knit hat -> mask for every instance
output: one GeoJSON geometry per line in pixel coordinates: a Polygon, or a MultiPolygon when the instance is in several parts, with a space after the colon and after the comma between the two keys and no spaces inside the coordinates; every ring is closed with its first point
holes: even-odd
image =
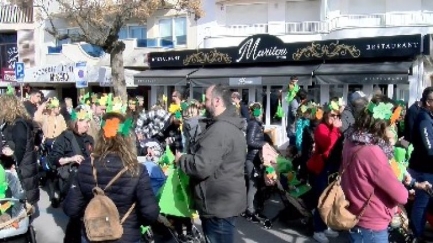
{"type": "Polygon", "coordinates": [[[360,91],[357,91],[351,94],[349,99],[350,103],[352,103],[357,100],[362,98],[366,98],[366,96],[364,92],[360,91]]]}

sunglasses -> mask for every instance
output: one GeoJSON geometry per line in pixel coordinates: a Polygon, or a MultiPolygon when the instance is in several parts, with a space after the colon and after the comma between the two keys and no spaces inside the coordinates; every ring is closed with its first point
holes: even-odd
{"type": "Polygon", "coordinates": [[[340,118],[340,115],[335,114],[331,114],[329,115],[333,118],[340,118]]]}

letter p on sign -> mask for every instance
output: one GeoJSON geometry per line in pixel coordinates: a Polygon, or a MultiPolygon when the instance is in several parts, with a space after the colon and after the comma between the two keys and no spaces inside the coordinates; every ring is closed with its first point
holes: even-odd
{"type": "Polygon", "coordinates": [[[20,62],[16,62],[18,63],[15,63],[15,76],[17,81],[20,82],[24,81],[25,74],[24,69],[24,63],[20,62]]]}

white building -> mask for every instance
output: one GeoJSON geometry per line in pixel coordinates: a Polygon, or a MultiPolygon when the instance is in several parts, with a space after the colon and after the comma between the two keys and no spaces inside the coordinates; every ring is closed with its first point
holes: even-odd
{"type": "MultiPolygon", "coordinates": [[[[285,140],[285,123],[272,118],[276,109],[281,89],[283,98],[290,76],[298,76],[302,87],[309,92],[310,97],[321,103],[327,102],[332,97],[348,97],[349,93],[355,90],[362,90],[370,96],[376,87],[392,98],[403,99],[411,103],[417,98],[424,87],[431,85],[430,76],[433,71],[430,58],[431,38],[429,34],[433,32],[433,0],[253,0],[204,0],[203,5],[205,16],[197,21],[197,46],[192,50],[158,52],[150,53],[148,61],[151,69],[135,76],[136,83],[161,83],[161,94],[168,94],[169,87],[191,85],[190,96],[199,100],[206,86],[218,83],[228,84],[241,93],[244,101],[260,101],[265,105],[266,123],[267,128],[277,128],[279,145],[285,140]]],[[[283,108],[288,106],[282,98],[283,108]]]]}
{"type": "MultiPolygon", "coordinates": [[[[75,78],[74,71],[77,63],[86,62],[89,85],[95,91],[100,91],[99,86],[110,86],[111,72],[109,67],[110,57],[101,48],[85,43],[73,43],[69,40],[57,40],[43,29],[50,26],[48,21],[41,21],[36,18],[39,8],[23,8],[10,4],[6,1],[0,0],[0,67],[2,71],[0,78],[0,86],[5,86],[10,83],[5,81],[15,81],[14,68],[14,62],[25,62],[25,74],[24,83],[46,90],[52,90],[52,94],[62,96],[70,96],[72,89],[75,97],[75,78]]],[[[196,48],[196,26],[194,18],[190,15],[182,12],[171,10],[162,10],[156,12],[148,19],[146,24],[130,23],[123,27],[119,35],[126,45],[126,49],[123,53],[127,86],[131,88],[131,91],[145,95],[149,92],[149,88],[141,87],[137,91],[133,83],[133,75],[148,68],[147,61],[147,55],[150,51],[196,48]]],[[[73,33],[81,30],[78,28],[73,28],[60,21],[54,21],[56,28],[62,33],[73,33]]]]}
{"type": "MultiPolygon", "coordinates": [[[[401,0],[259,0],[252,1],[244,0],[204,0],[205,17],[199,20],[197,30],[198,35],[197,40],[200,48],[210,48],[236,46],[240,44],[246,37],[263,33],[278,36],[284,43],[299,42],[309,42],[323,40],[335,40],[353,38],[402,35],[420,34],[425,35],[433,33],[433,0],[415,0],[411,1],[401,0]]],[[[421,89],[430,83],[429,77],[433,70],[426,57],[420,58],[412,67],[412,73],[409,84],[387,89],[388,95],[393,96],[395,92],[399,98],[414,100],[421,89]]],[[[321,85],[320,101],[329,100],[329,95],[335,96],[347,93],[352,88],[347,85],[338,87],[321,85]],[[334,92],[328,95],[327,88],[334,92]]],[[[370,94],[374,88],[370,85],[364,85],[363,90],[370,94]]]]}

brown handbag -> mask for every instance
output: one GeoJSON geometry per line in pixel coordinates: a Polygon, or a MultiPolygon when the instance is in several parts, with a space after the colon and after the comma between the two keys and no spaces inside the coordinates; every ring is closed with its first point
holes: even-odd
{"type": "Polygon", "coordinates": [[[341,172],[337,177],[324,191],[321,195],[319,199],[319,203],[317,208],[319,212],[322,219],[327,226],[335,230],[350,230],[358,224],[360,217],[362,217],[374,194],[374,189],[362,208],[361,212],[357,215],[352,214],[347,208],[350,204],[346,198],[343,190],[341,186],[341,177],[344,173],[350,164],[354,159],[356,154],[362,149],[362,147],[353,154],[352,158],[346,165],[341,172]]]}

